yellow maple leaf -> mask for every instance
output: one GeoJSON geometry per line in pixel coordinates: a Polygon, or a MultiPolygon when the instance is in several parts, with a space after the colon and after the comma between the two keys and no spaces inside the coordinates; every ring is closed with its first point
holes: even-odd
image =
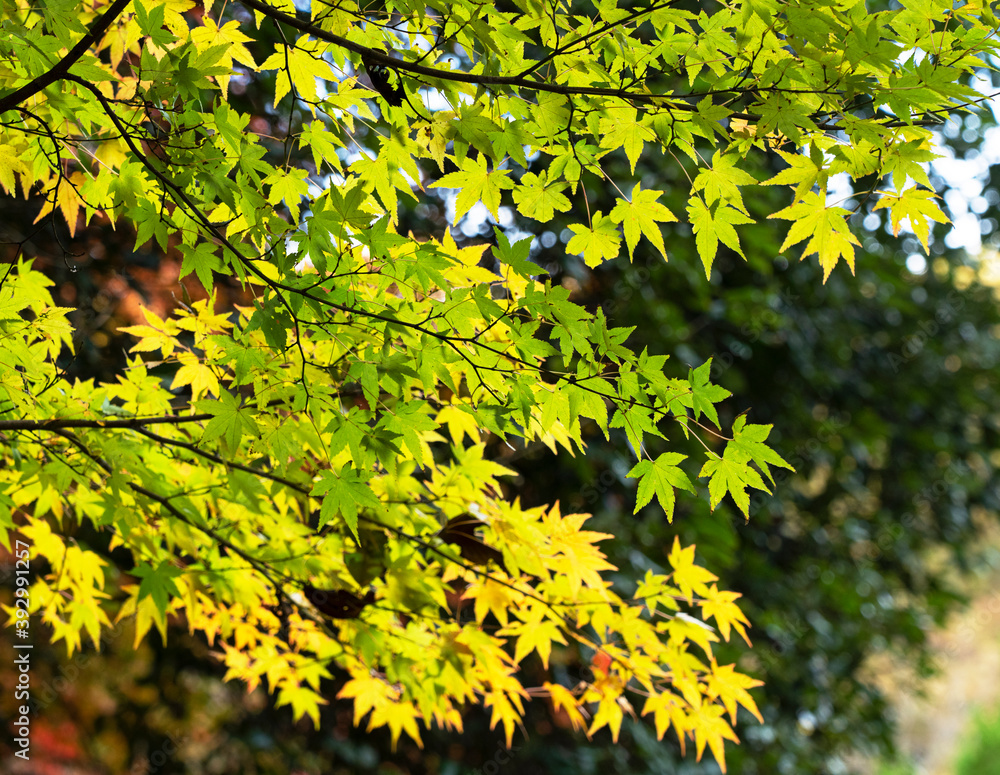
{"type": "Polygon", "coordinates": [[[578,698],[568,689],[560,685],[547,682],[542,685],[549,693],[549,697],[556,712],[563,711],[567,716],[574,731],[585,729],[586,725],[584,716],[579,707],[578,698]]]}
{"type": "Polygon", "coordinates": [[[734,601],[742,595],[738,593],[718,590],[714,583],[703,595],[706,599],[700,603],[702,610],[702,616],[706,619],[714,617],[721,633],[726,641],[728,641],[731,627],[737,630],[748,646],[752,646],[743,625],[749,625],[749,621],[734,601]]]}
{"type": "Polygon", "coordinates": [[[180,352],[177,359],[181,365],[175,375],[170,389],[174,389],[187,385],[191,385],[193,401],[207,395],[220,396],[220,388],[216,368],[201,362],[196,354],[188,352],[180,352]]]}
{"type": "Polygon", "coordinates": [[[728,739],[739,744],[739,740],[728,723],[722,717],[725,712],[724,707],[711,703],[700,703],[689,717],[690,725],[695,738],[697,759],[699,762],[707,743],[723,774],[727,772],[726,768],[724,750],[724,740],[728,739]]]}
{"type": "Polygon", "coordinates": [[[388,726],[391,734],[391,750],[395,751],[401,732],[405,731],[422,749],[423,745],[416,719],[421,718],[421,715],[415,706],[410,701],[397,701],[384,704],[373,711],[368,727],[368,731],[383,726],[388,726]]]}
{"type": "Polygon", "coordinates": [[[470,586],[465,596],[469,598],[475,598],[475,615],[477,621],[482,622],[488,612],[492,612],[503,625],[507,627],[509,610],[512,598],[511,590],[487,577],[484,582],[470,586]]]}
{"type": "Polygon", "coordinates": [[[707,582],[716,581],[718,577],[705,569],[694,564],[695,554],[695,544],[682,549],[679,542],[679,538],[675,536],[675,540],[668,559],[673,569],[673,581],[691,603],[693,599],[693,593],[697,592],[701,596],[706,595],[708,591],[707,582]]]}
{"type": "Polygon", "coordinates": [[[344,685],[337,695],[337,699],[354,698],[354,725],[357,726],[362,718],[369,712],[397,699],[399,692],[385,681],[378,677],[369,673],[357,674],[344,685]]]}
{"type": "Polygon", "coordinates": [[[10,145],[0,144],[0,185],[8,195],[16,195],[16,184],[15,173],[24,176],[28,175],[29,171],[26,165],[20,159],[15,148],[10,145]]]}
{"type": "Polygon", "coordinates": [[[617,743],[624,714],[623,708],[619,701],[623,697],[607,692],[600,702],[592,723],[587,732],[588,737],[604,726],[608,726],[611,731],[613,741],[617,743]]]}
{"type": "Polygon", "coordinates": [[[532,651],[536,650],[544,665],[547,670],[553,641],[557,641],[565,645],[566,641],[555,622],[551,621],[525,623],[518,638],[515,649],[515,661],[520,662],[532,651]]]}
{"type": "Polygon", "coordinates": [[[673,693],[665,691],[649,695],[641,713],[644,717],[650,713],[654,713],[654,722],[658,739],[662,739],[669,726],[673,724],[679,740],[682,756],[685,751],[686,736],[689,730],[686,714],[684,710],[685,705],[682,699],[673,693]]]}
{"type": "Polygon", "coordinates": [[[736,673],[734,664],[720,666],[712,660],[712,672],[708,680],[708,697],[713,698],[717,697],[722,701],[730,715],[732,722],[736,723],[737,704],[741,705],[754,715],[761,724],[763,719],[752,697],[746,689],[762,686],[763,682],[740,673],[736,673]]]}

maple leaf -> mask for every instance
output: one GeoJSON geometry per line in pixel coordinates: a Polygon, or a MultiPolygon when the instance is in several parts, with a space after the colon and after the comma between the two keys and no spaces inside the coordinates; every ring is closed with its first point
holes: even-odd
{"type": "Polygon", "coordinates": [[[317,728],[320,722],[319,706],[328,704],[328,702],[321,694],[310,688],[298,685],[290,686],[285,684],[278,691],[275,707],[281,707],[285,705],[291,705],[294,716],[298,718],[308,715],[317,728]]]}
{"type": "Polygon", "coordinates": [[[571,692],[561,685],[545,682],[542,687],[548,691],[553,707],[557,712],[561,711],[565,713],[569,719],[574,730],[586,729],[586,722],[585,718],[580,710],[577,697],[571,692]]]}
{"type": "Polygon", "coordinates": [[[854,274],[854,246],[861,244],[850,231],[847,220],[851,213],[843,208],[826,206],[826,189],[817,192],[808,192],[801,201],[767,217],[785,219],[793,222],[781,247],[781,252],[803,240],[809,239],[801,258],[816,253],[824,272],[824,283],[842,256],[854,274]]]}
{"type": "Polygon", "coordinates": [[[618,255],[620,248],[620,236],[612,218],[603,216],[599,210],[594,215],[591,228],[578,224],[573,224],[568,227],[574,234],[567,244],[567,251],[571,253],[583,254],[585,263],[592,268],[608,260],[614,259],[618,255]]]}
{"type": "Polygon", "coordinates": [[[529,622],[524,624],[516,642],[514,660],[519,663],[533,650],[537,652],[545,668],[548,668],[553,642],[559,642],[566,646],[566,641],[555,622],[548,620],[540,622],[529,622]]]}
{"type": "Polygon", "coordinates": [[[739,740],[728,723],[722,717],[726,711],[722,706],[710,703],[702,703],[688,715],[688,721],[695,738],[697,755],[699,761],[707,743],[723,774],[727,772],[725,763],[724,740],[730,740],[738,744],[739,740]]]}
{"type": "Polygon", "coordinates": [[[663,192],[655,190],[642,190],[641,182],[637,182],[631,194],[631,202],[620,198],[610,213],[611,220],[622,225],[631,260],[640,235],[646,236],[666,259],[667,257],[662,234],[656,222],[672,222],[677,220],[670,210],[657,202],[663,192]]]}
{"type": "Polygon", "coordinates": [[[709,208],[699,196],[693,196],[688,203],[688,214],[696,239],[696,247],[705,269],[707,279],[711,277],[711,269],[720,241],[745,259],[735,225],[756,222],[744,212],[721,202],[709,208]]]}
{"type": "Polygon", "coordinates": [[[719,419],[715,405],[732,394],[724,388],[710,383],[712,358],[709,358],[705,363],[695,369],[689,369],[688,380],[691,392],[689,396],[683,396],[679,399],[682,404],[692,409],[695,421],[703,414],[719,427],[719,419]]]}
{"type": "Polygon", "coordinates": [[[205,427],[202,440],[206,442],[222,436],[231,450],[236,451],[244,432],[248,432],[255,436],[260,436],[260,430],[251,411],[241,406],[236,397],[227,391],[222,391],[218,401],[206,400],[199,401],[195,404],[200,410],[214,415],[205,427]]]}
{"type": "Polygon", "coordinates": [[[775,151],[790,165],[761,185],[796,185],[794,199],[801,199],[817,184],[822,190],[826,188],[827,173],[824,168],[825,162],[822,152],[817,145],[813,144],[809,155],[798,153],[791,153],[779,150],[775,151]]]}
{"type": "Polygon", "coordinates": [[[398,741],[403,731],[422,749],[423,745],[417,723],[417,719],[422,719],[422,715],[412,702],[402,700],[383,704],[373,709],[368,728],[369,731],[382,726],[388,726],[391,737],[391,750],[395,752],[398,741]]]}
{"type": "Polygon", "coordinates": [[[349,464],[336,473],[329,471],[323,471],[319,480],[313,486],[311,495],[323,495],[319,524],[320,528],[330,521],[338,513],[342,515],[355,538],[359,540],[357,526],[359,508],[369,508],[379,510],[382,504],[372,491],[367,483],[372,476],[371,472],[359,471],[349,464]]]}
{"type": "Polygon", "coordinates": [[[758,181],[746,171],[736,166],[739,159],[736,154],[724,154],[717,150],[712,159],[712,165],[701,169],[692,186],[693,192],[704,191],[705,202],[709,205],[719,201],[746,213],[739,186],[752,184],[756,185],[758,181]]]}
{"type": "Polygon", "coordinates": [[[686,474],[677,464],[686,458],[686,455],[668,452],[662,454],[655,460],[642,460],[626,475],[630,478],[640,478],[635,508],[633,513],[638,513],[652,498],[655,494],[669,521],[672,522],[675,498],[674,487],[694,492],[694,488],[686,474]]]}
{"type": "Polygon", "coordinates": [[[791,470],[795,470],[784,459],[764,443],[772,430],[772,425],[746,425],[746,415],[740,415],[733,424],[733,439],[729,441],[727,448],[730,446],[760,467],[769,480],[774,483],[768,464],[776,465],[791,470]]]}
{"type": "Polygon", "coordinates": [[[747,644],[751,645],[743,624],[749,625],[749,622],[734,601],[742,596],[738,593],[718,590],[717,585],[714,584],[703,593],[703,600],[699,603],[702,609],[702,616],[706,619],[714,617],[720,632],[725,640],[729,640],[731,628],[735,628],[747,644]]]}
{"type": "Polygon", "coordinates": [[[483,154],[474,159],[467,157],[462,161],[461,171],[449,173],[430,185],[429,188],[451,188],[459,190],[455,203],[455,220],[459,219],[473,207],[477,202],[482,201],[493,217],[497,219],[502,190],[514,188],[515,184],[507,176],[510,170],[500,169],[488,170],[487,159],[483,154]]]}
{"type": "Polygon", "coordinates": [[[179,277],[183,278],[193,270],[204,288],[210,292],[214,287],[214,272],[223,272],[224,264],[221,258],[216,255],[216,246],[202,241],[193,246],[179,246],[183,257],[179,277]]]}
{"type": "Polygon", "coordinates": [[[710,507],[714,509],[728,491],[745,516],[749,520],[749,496],[745,489],[750,486],[770,493],[757,471],[748,465],[748,458],[728,445],[722,457],[715,457],[705,462],[699,475],[700,477],[709,476],[710,507]]]}
{"type": "Polygon", "coordinates": [[[16,149],[10,145],[0,144],[0,185],[8,195],[12,195],[16,194],[16,190],[15,173],[24,176],[28,174],[29,170],[22,160],[18,157],[16,149]]]}
{"type": "Polygon", "coordinates": [[[689,728],[685,711],[685,703],[676,695],[668,691],[651,694],[647,699],[642,711],[643,716],[653,712],[657,739],[662,739],[669,726],[673,724],[680,744],[682,755],[684,754],[686,738],[689,728]]]}
{"type": "Polygon", "coordinates": [[[595,732],[603,727],[608,726],[612,734],[612,740],[617,743],[625,713],[619,701],[625,698],[608,693],[600,700],[597,711],[587,732],[588,736],[592,736],[595,732]]]}
{"type": "Polygon", "coordinates": [[[183,575],[183,570],[177,567],[165,559],[159,563],[155,568],[149,565],[137,565],[130,573],[142,579],[138,592],[138,601],[142,601],[146,596],[151,597],[158,610],[162,613],[166,613],[171,597],[179,593],[174,580],[183,575]]]}
{"type": "Polygon", "coordinates": [[[911,187],[896,195],[884,193],[875,206],[874,210],[888,208],[890,211],[893,234],[898,236],[902,221],[908,218],[911,227],[926,251],[928,250],[929,222],[948,223],[948,218],[933,200],[938,198],[933,191],[911,187]]]}
{"type": "Polygon", "coordinates": [[[512,597],[511,589],[494,581],[488,577],[481,582],[470,586],[465,595],[466,598],[475,599],[474,611],[477,621],[482,622],[488,613],[493,613],[505,627],[508,623],[509,608],[512,597]]]}
{"type": "Polygon", "coordinates": [[[655,139],[655,134],[651,128],[640,123],[637,119],[637,112],[635,108],[629,107],[617,107],[609,110],[610,116],[600,120],[601,148],[617,149],[622,148],[625,152],[633,173],[635,172],[636,164],[641,155],[645,140],[651,141],[655,139]]]}
{"type": "Polygon", "coordinates": [[[314,163],[317,170],[322,170],[324,161],[338,171],[343,168],[337,152],[337,147],[344,147],[344,143],[340,138],[338,133],[333,132],[320,120],[316,119],[304,127],[298,136],[300,147],[311,147],[314,163]]]}
{"type": "Polygon", "coordinates": [[[708,682],[709,698],[720,698],[730,715],[732,723],[736,723],[737,704],[741,705],[756,717],[761,724],[763,719],[755,702],[747,690],[754,687],[763,686],[763,682],[735,672],[735,664],[720,666],[713,659],[711,664],[712,670],[708,682]]]}
{"type": "Polygon", "coordinates": [[[259,66],[261,70],[278,70],[275,88],[274,106],[277,107],[283,97],[294,88],[298,96],[308,102],[317,102],[317,78],[329,81],[338,80],[326,60],[316,54],[321,43],[304,34],[296,40],[294,45],[289,47],[284,51],[274,53],[259,66]]]}
{"type": "Polygon", "coordinates": [[[903,191],[908,177],[928,189],[933,188],[924,165],[929,162],[942,156],[930,150],[928,137],[921,137],[896,145],[891,152],[885,155],[885,163],[886,171],[891,171],[893,184],[897,191],[903,191]]]}
{"type": "Polygon", "coordinates": [[[270,189],[267,200],[271,204],[276,204],[283,201],[289,209],[294,223],[298,221],[300,207],[299,203],[302,197],[307,196],[309,188],[306,170],[298,170],[284,171],[276,170],[265,179],[264,183],[270,185],[270,189]]]}
{"type": "Polygon", "coordinates": [[[551,221],[555,211],[563,212],[571,209],[571,204],[568,198],[560,192],[567,186],[564,182],[548,182],[544,171],[538,175],[531,173],[524,174],[513,192],[513,198],[519,212],[526,216],[545,223],[551,221]]]}
{"type": "Polygon", "coordinates": [[[693,599],[693,593],[704,594],[708,591],[706,584],[719,578],[702,567],[695,565],[695,545],[693,544],[685,548],[680,547],[679,537],[675,536],[674,543],[668,559],[673,569],[673,582],[690,601],[693,599]]]}

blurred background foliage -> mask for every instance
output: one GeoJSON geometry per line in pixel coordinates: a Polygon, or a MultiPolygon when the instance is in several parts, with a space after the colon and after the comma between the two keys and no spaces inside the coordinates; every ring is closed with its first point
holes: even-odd
{"type": "MultiPolygon", "coordinates": [[[[559,219],[540,225],[502,207],[499,224],[511,235],[533,236],[533,261],[591,308],[601,306],[616,325],[635,326],[631,346],[669,355],[679,370],[713,359],[712,379],[732,391],[723,425],[747,410],[753,423],[774,423],[771,440],[797,473],[779,478],[774,494],[754,498],[748,523],[727,502],[711,513],[706,498],[680,500],[673,525],[652,507],[633,516],[634,482],[625,478],[634,461],[623,435],[606,442],[594,427],[586,453],[555,458],[545,447],[510,448],[494,439],[491,454],[520,473],[507,492],[531,506],[559,498],[565,510],[593,512],[593,528],[615,535],[604,547],[619,570],[614,579],[627,591],[648,568],[662,568],[674,536],[698,546],[699,560],[723,574],[719,585],[742,593],[754,648],[733,641],[720,655],[720,662],[737,661],[767,684],[755,693],[766,723],[742,718],[740,746],[726,750],[732,773],[848,773],[855,753],[890,754],[894,727],[884,691],[864,676],[869,657],[887,652],[903,656],[924,673],[931,669],[928,633],[962,602],[962,576],[996,560],[981,537],[1000,509],[1000,231],[1000,180],[983,143],[1000,131],[989,113],[945,124],[940,137],[947,157],[931,177],[961,231],[935,226],[930,258],[920,258],[914,238],[889,234],[886,219],[844,191],[863,241],[854,277],[840,266],[825,285],[816,262],[778,255],[778,228],[765,216],[786,204],[763,186],[747,201],[759,223],[742,231],[748,261],[722,253],[707,280],[687,224],[665,225],[669,264],[648,251],[593,272],[564,251],[568,235],[559,219]],[[965,249],[970,228],[979,229],[983,248],[974,255],[965,249]]],[[[263,693],[226,683],[209,647],[189,636],[179,620],[164,645],[155,635],[135,648],[127,621],[101,647],[68,660],[58,644],[47,646],[37,631],[33,679],[38,708],[31,767],[26,770],[0,740],[0,767],[12,773],[461,773],[575,774],[716,773],[716,764],[682,756],[670,736],[658,743],[649,723],[627,723],[617,746],[602,732],[591,742],[569,732],[567,720],[543,703],[534,703],[523,734],[508,753],[480,710],[469,714],[463,735],[427,734],[423,752],[409,743],[390,753],[388,735],[351,727],[351,707],[331,700],[318,729],[292,723],[288,709],[274,709],[263,693]]],[[[72,238],[57,220],[30,226],[40,203],[5,201],[0,211],[0,237],[9,244],[30,236],[25,253],[56,282],[56,299],[75,311],[77,356],[63,365],[74,377],[112,380],[122,366],[129,343],[116,329],[139,322],[140,304],[161,316],[206,294],[190,276],[180,283],[178,256],[135,242],[127,229],[92,223],[72,238]]],[[[252,130],[274,137],[275,155],[305,116],[285,105],[278,114],[265,101],[271,75],[246,73],[232,82],[239,108],[253,112],[252,130]]],[[[642,186],[667,190],[664,203],[681,213],[688,180],[676,160],[647,157],[639,163],[642,186]]],[[[401,229],[430,234],[443,231],[450,203],[431,192],[402,216],[401,229]]],[[[467,245],[491,240],[491,219],[475,207],[454,235],[467,245]]],[[[216,289],[218,310],[249,300],[235,281],[220,278],[216,289]]],[[[585,179],[590,210],[610,210],[608,184],[592,176],[585,179]]],[[[554,653],[554,669],[570,682],[586,676],[587,666],[554,653]]],[[[768,179],[783,164],[775,153],[760,154],[758,179],[768,179]]],[[[4,672],[0,710],[6,718],[13,712],[12,676],[4,672]]],[[[605,167],[612,180],[629,179],[625,158],[608,157],[605,167]]],[[[984,744],[996,745],[995,724],[982,732],[984,744]]],[[[7,555],[0,566],[8,579],[13,565],[7,555]]],[[[6,654],[11,630],[0,632],[6,654]]],[[[677,428],[670,449],[684,442],[677,428]]]]}

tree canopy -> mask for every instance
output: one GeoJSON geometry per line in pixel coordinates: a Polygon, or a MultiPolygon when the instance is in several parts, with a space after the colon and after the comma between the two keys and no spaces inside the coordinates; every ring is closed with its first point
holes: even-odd
{"type": "Polygon", "coordinates": [[[177,254],[206,293],[130,329],[133,356],[114,382],[70,380],[71,326],[28,261],[10,263],[0,288],[3,532],[15,529],[32,544],[32,608],[72,653],[119,618],[135,615],[138,639],[176,616],[222,650],[229,677],[266,686],[297,714],[317,718],[325,679],[335,667],[350,677],[337,696],[354,700],[354,720],[420,740],[420,724],[460,728],[465,704],[485,704],[510,741],[529,697],[543,696],[577,728],[618,732],[626,714],[651,715],[658,735],[669,730],[723,761],[739,704],[754,713],[753,679],[715,661],[712,645],[749,625],[736,603],[688,547],[674,542],[667,573],[648,572],[636,589],[615,589],[597,532],[558,504],[524,508],[502,451],[542,445],[559,454],[579,454],[586,426],[625,434],[638,510],[655,501],[669,520],[679,491],[706,490],[712,509],[728,496],[749,518],[751,492],[771,490],[774,468],[791,468],[767,443],[771,428],[740,415],[722,427],[718,409],[730,392],[712,383],[712,361],[690,368],[629,344],[631,334],[548,278],[532,234],[564,212],[567,225],[551,241],[592,268],[646,250],[670,259],[667,239],[691,238],[707,275],[720,250],[745,254],[738,229],[756,220],[744,194],[759,183],[783,188],[786,201],[767,216],[791,222],[780,248],[817,256],[825,279],[841,259],[853,270],[856,244],[847,219],[870,201],[926,244],[931,223],[943,221],[923,164],[933,157],[931,127],[982,99],[969,82],[995,48],[996,19],[981,4],[919,3],[874,12],[861,2],[736,3],[707,11],[664,2],[643,6],[447,2],[316,3],[307,9],[248,0],[231,5],[118,1],[78,8],[5,2],[0,81],[0,184],[8,195],[43,198],[37,222],[63,217],[70,232],[104,222],[177,254]],[[547,669],[568,649],[582,650],[594,667],[590,681],[525,686],[518,669],[531,658],[547,669]],[[669,210],[655,175],[636,176],[638,161],[658,151],[687,185],[683,205],[669,210]],[[233,311],[215,304],[216,284],[235,278],[248,302],[233,311]],[[849,201],[831,201],[828,182],[842,173],[854,184],[849,201]],[[764,155],[782,159],[782,171],[764,180],[754,175],[764,155]],[[120,586],[105,581],[115,568],[128,574],[120,586]]]}

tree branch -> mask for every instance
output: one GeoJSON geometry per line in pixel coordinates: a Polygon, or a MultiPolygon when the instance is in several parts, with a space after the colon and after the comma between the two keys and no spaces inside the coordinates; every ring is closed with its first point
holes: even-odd
{"type": "MultiPolygon", "coordinates": [[[[497,76],[434,68],[394,58],[381,51],[363,46],[348,39],[322,29],[309,22],[275,9],[261,0],[237,0],[243,5],[299,31],[362,56],[372,64],[427,77],[482,86],[508,86],[568,96],[601,96],[617,98],[637,103],[657,105],[690,113],[698,112],[697,107],[678,101],[689,99],[694,100],[713,95],[772,92],[816,94],[814,90],[799,90],[776,87],[757,87],[753,89],[725,89],[687,94],[650,94],[622,88],[590,87],[573,87],[550,83],[544,80],[524,77],[533,70],[562,52],[557,49],[518,76],[497,76]]],[[[907,126],[934,126],[941,122],[934,120],[893,120],[882,125],[889,128],[907,126]]],[[[758,122],[762,116],[753,113],[733,112],[728,117],[758,122]]],[[[822,130],[837,131],[841,127],[835,123],[821,125],[822,130]]],[[[630,19],[652,9],[645,9],[626,18],[630,19]]],[[[582,40],[574,40],[571,45],[579,44],[582,40]]]]}
{"type": "Polygon", "coordinates": [[[12,93],[0,98],[0,113],[10,110],[68,74],[69,70],[82,56],[88,49],[98,41],[132,0],[115,0],[84,36],[53,68],[12,93]]]}
{"type": "Polygon", "coordinates": [[[206,413],[180,416],[173,415],[154,417],[140,417],[116,420],[94,420],[59,418],[32,420],[16,420],[0,421],[0,431],[22,430],[37,431],[55,431],[63,429],[79,428],[84,429],[121,428],[140,428],[147,425],[164,424],[180,424],[210,420],[214,415],[206,413]]]}
{"type": "MultiPolygon", "coordinates": [[[[240,3],[294,29],[362,56],[374,64],[426,77],[485,86],[509,86],[570,96],[601,96],[614,97],[648,103],[661,103],[667,100],[684,99],[684,95],[655,95],[621,89],[598,87],[570,87],[521,76],[496,76],[435,68],[408,62],[394,58],[381,51],[363,46],[343,37],[321,29],[312,24],[273,8],[260,0],[239,0],[240,3]]],[[[669,107],[696,113],[696,107],[684,104],[671,104],[669,107]]],[[[738,117],[747,117],[742,114],[732,114],[738,117]]]]}

